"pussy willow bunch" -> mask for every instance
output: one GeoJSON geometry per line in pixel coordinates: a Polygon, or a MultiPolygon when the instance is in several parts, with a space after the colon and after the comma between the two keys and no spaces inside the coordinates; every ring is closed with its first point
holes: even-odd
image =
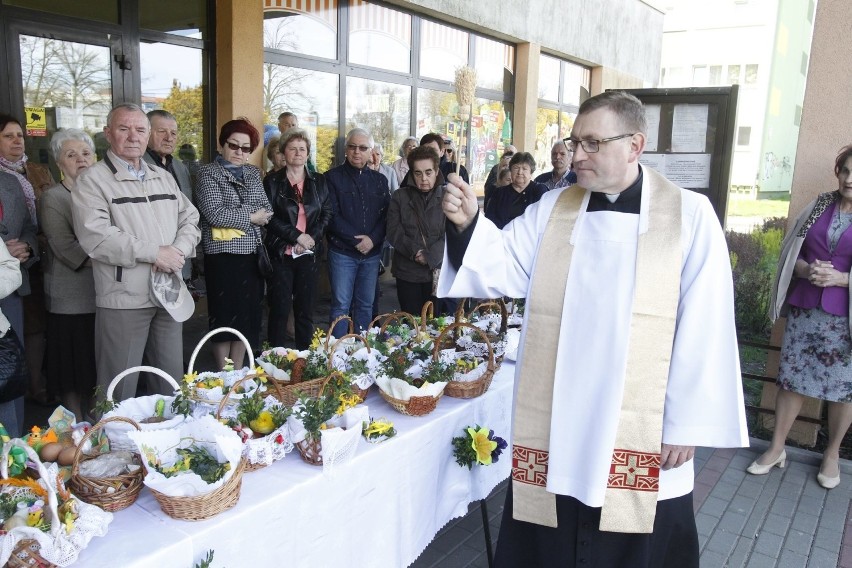
{"type": "Polygon", "coordinates": [[[455,88],[457,100],[459,105],[462,109],[466,109],[472,104],[475,92],[476,84],[476,70],[468,66],[462,66],[455,69],[455,88]]]}

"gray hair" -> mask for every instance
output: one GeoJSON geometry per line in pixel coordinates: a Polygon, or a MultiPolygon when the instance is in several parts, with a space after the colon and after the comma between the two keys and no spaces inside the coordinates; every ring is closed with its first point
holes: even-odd
{"type": "Polygon", "coordinates": [[[134,103],[128,102],[123,102],[113,107],[108,113],[106,123],[108,127],[110,127],[115,113],[121,111],[125,111],[138,112],[146,116],[146,120],[148,120],[148,124],[150,130],[150,122],[147,115],[143,109],[138,105],[134,103]]]}
{"type": "Polygon", "coordinates": [[[410,137],[405,138],[401,144],[399,148],[399,153],[398,151],[399,156],[404,158],[405,156],[404,152],[404,148],[407,142],[412,141],[414,141],[415,145],[415,148],[418,144],[418,140],[417,138],[413,136],[408,136],[410,137]]]}
{"type": "Polygon", "coordinates": [[[373,146],[373,151],[379,153],[384,154],[384,152],[383,147],[381,143],[375,143],[373,146]]]}
{"type": "Polygon", "coordinates": [[[645,134],[647,130],[644,105],[636,96],[623,91],[607,91],[588,99],[581,104],[578,112],[578,116],[586,114],[601,108],[605,108],[616,114],[622,126],[632,134],[639,132],[645,134]]]}
{"type": "Polygon", "coordinates": [[[567,147],[564,141],[560,139],[561,140],[557,140],[552,147],[551,151],[555,150],[557,147],[561,146],[565,146],[567,150],[567,147]]]}
{"type": "Polygon", "coordinates": [[[93,140],[89,134],[82,130],[74,128],[63,128],[55,133],[52,137],[50,143],[50,148],[54,158],[58,162],[61,154],[62,148],[65,142],[73,140],[81,141],[86,143],[94,154],[96,150],[93,140]]]}
{"type": "Polygon", "coordinates": [[[345,140],[345,144],[349,144],[354,136],[363,136],[368,138],[368,146],[372,149],[375,144],[373,136],[366,130],[362,128],[354,128],[348,132],[345,140]]]}
{"type": "Polygon", "coordinates": [[[150,121],[157,117],[165,119],[177,121],[176,117],[171,113],[165,110],[161,109],[155,109],[147,113],[147,116],[150,121]]]}
{"type": "Polygon", "coordinates": [[[280,137],[278,145],[280,153],[283,153],[287,145],[294,140],[301,140],[305,142],[307,149],[308,155],[310,155],[311,149],[311,142],[306,130],[297,127],[293,127],[285,131],[280,137]]]}

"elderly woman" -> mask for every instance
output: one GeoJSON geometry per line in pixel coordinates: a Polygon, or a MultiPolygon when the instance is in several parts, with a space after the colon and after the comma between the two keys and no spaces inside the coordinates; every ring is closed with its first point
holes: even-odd
{"type": "Polygon", "coordinates": [[[62,181],[42,194],[39,204],[41,227],[47,242],[43,260],[45,304],[47,310],[46,363],[49,391],[59,393],[62,404],[80,420],[85,420],[85,412],[89,410],[96,377],[94,344],[95,324],[95,295],[92,266],[89,258],[78,242],[73,227],[71,200],[79,174],[95,162],[95,149],[93,139],[81,129],[62,129],[53,136],[50,146],[56,163],[63,175],[62,181]]]}
{"type": "Polygon", "coordinates": [[[400,157],[394,161],[391,167],[396,174],[398,182],[402,183],[409,169],[407,158],[408,154],[415,148],[418,146],[418,140],[415,136],[410,136],[405,139],[401,145],[398,153],[400,157]]]}
{"type": "Polygon", "coordinates": [[[484,195],[483,210],[488,204],[493,192],[497,187],[501,187],[498,178],[500,172],[509,167],[509,163],[512,157],[517,153],[517,149],[511,145],[507,145],[497,164],[494,165],[487,176],[484,186],[484,195]]]}
{"type": "Polygon", "coordinates": [[[266,172],[265,177],[270,175],[283,169],[285,164],[284,156],[279,147],[280,139],[278,136],[273,136],[269,141],[266,148],[266,155],[272,167],[266,172]]]}
{"type": "Polygon", "coordinates": [[[485,210],[485,216],[501,229],[512,220],[522,214],[529,205],[538,201],[547,190],[546,186],[532,180],[532,175],[535,170],[535,159],[529,152],[522,152],[514,155],[509,162],[509,168],[511,176],[511,185],[499,187],[494,190],[485,210]]]}
{"type": "MultiPolygon", "coordinates": [[[[5,427],[10,437],[21,437],[24,433],[24,413],[23,396],[18,395],[21,390],[3,393],[6,400],[0,403],[0,421],[5,427]]],[[[4,299],[21,286],[22,276],[18,259],[12,256],[6,246],[0,244],[0,299],[4,299]]],[[[0,308],[0,336],[10,340],[14,339],[7,334],[17,335],[5,314],[0,308]]]]}
{"type": "MultiPolygon", "coordinates": [[[[439,168],[439,155],[433,147],[424,145],[416,148],[408,154],[410,180],[413,185],[405,185],[393,194],[388,211],[387,228],[387,238],[394,248],[392,274],[396,279],[398,300],[402,311],[419,314],[424,303],[433,297],[433,272],[440,267],[443,259],[445,235],[445,220],[441,206],[444,190],[444,180],[439,168]]],[[[438,304],[436,310],[444,314],[451,310],[451,306],[438,304]]]]}
{"type": "MultiPolygon", "coordinates": [[[[222,127],[219,136],[220,153],[212,163],[201,166],[197,173],[196,202],[201,215],[201,223],[210,328],[233,327],[244,334],[252,346],[258,345],[261,322],[264,280],[259,270],[257,248],[262,236],[261,228],[267,224],[272,212],[263,188],[261,169],[247,163],[249,155],[257,148],[260,138],[258,131],[248,120],[240,118],[226,122],[222,127]]],[[[246,350],[244,345],[233,333],[214,335],[214,356],[219,367],[224,366],[226,358],[233,360],[237,366],[242,366],[246,350]]]]}
{"type": "Polygon", "coordinates": [[[852,145],[842,148],[836,159],[834,169],[838,182],[838,190],[821,194],[805,208],[783,242],[769,316],[774,320],[780,315],[788,315],[782,345],[775,412],[776,421],[771,444],[767,450],[746,469],[750,474],[763,475],[776,466],[783,468],[786,462],[785,439],[806,398],[811,397],[828,401],[828,442],[817,478],[819,484],[829,490],[840,483],[839,452],[841,443],[852,422],[852,383],[849,370],[852,365],[852,339],[850,335],[850,268],[852,264],[852,230],[848,230],[852,220],[852,145]]]}
{"type": "MultiPolygon", "coordinates": [[[[23,314],[17,328],[15,323],[20,314],[7,314],[26,347],[26,355],[31,376],[29,394],[43,404],[51,402],[53,397],[48,396],[41,372],[44,355],[45,325],[45,315],[42,271],[38,261],[37,248],[34,243],[29,243],[4,233],[3,237],[11,254],[21,261],[24,282],[14,296],[24,297],[20,307],[23,314]]],[[[10,114],[0,113],[0,172],[5,172],[17,177],[31,223],[37,227],[37,201],[43,192],[56,183],[46,166],[30,162],[25,152],[24,131],[20,122],[10,114]]]]}
{"type": "Polygon", "coordinates": [[[323,236],[332,215],[331,205],[324,177],[320,174],[311,174],[306,166],[311,146],[307,131],[292,127],[281,136],[280,153],[284,156],[285,168],[265,178],[264,187],[273,211],[267,230],[267,244],[274,268],[269,284],[268,295],[269,312],[268,335],[270,343],[275,346],[284,346],[287,320],[292,307],[294,315],[296,347],[301,350],[309,348],[313,332],[313,315],[319,264],[316,257],[321,251],[323,236]]]}

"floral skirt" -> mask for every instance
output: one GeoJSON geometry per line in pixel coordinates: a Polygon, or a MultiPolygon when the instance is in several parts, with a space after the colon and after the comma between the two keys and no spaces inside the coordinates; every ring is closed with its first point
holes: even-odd
{"type": "Polygon", "coordinates": [[[807,396],[833,402],[852,402],[852,343],[848,318],[827,313],[820,308],[806,309],[791,307],[787,319],[782,346],[777,384],[780,388],[807,396]]]}

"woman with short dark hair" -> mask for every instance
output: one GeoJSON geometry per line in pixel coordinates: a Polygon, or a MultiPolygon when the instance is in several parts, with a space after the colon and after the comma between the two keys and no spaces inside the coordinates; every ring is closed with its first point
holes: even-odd
{"type": "MultiPolygon", "coordinates": [[[[201,166],[198,171],[195,201],[201,214],[201,227],[210,329],[226,326],[234,328],[243,333],[253,347],[258,344],[261,322],[264,280],[258,268],[257,249],[262,227],[267,224],[272,212],[263,187],[261,169],[247,163],[248,157],[258,146],[260,139],[258,131],[247,119],[239,118],[223,124],[219,137],[220,151],[212,163],[201,166]]],[[[220,334],[212,338],[217,365],[224,366],[226,358],[233,360],[238,367],[242,365],[246,350],[242,342],[232,334],[220,334]]]]}
{"type": "Polygon", "coordinates": [[[495,189],[485,209],[485,216],[501,229],[511,221],[524,213],[528,206],[540,200],[541,196],[547,191],[547,187],[540,183],[534,181],[532,175],[536,167],[535,158],[528,152],[521,152],[513,155],[509,163],[509,168],[511,176],[511,184],[495,189]]]}

